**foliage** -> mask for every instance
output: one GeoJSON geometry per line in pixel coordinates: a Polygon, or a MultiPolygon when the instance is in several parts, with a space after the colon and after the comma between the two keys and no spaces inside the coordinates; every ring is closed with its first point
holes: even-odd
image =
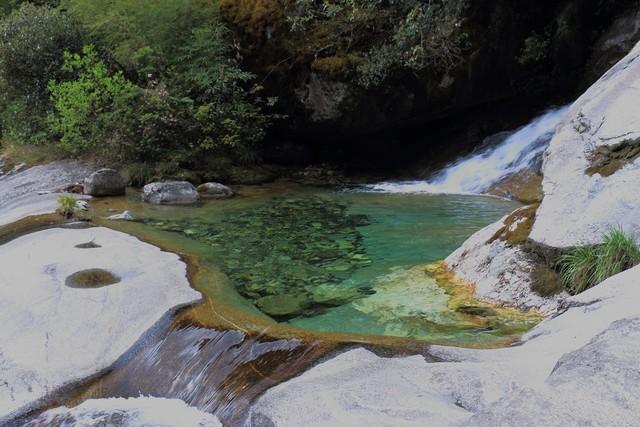
{"type": "Polygon", "coordinates": [[[358,70],[358,81],[365,86],[377,86],[399,68],[418,71],[425,70],[440,72],[447,71],[461,62],[467,41],[462,26],[462,15],[467,6],[467,0],[436,1],[402,0],[381,0],[295,0],[288,10],[288,20],[291,31],[309,33],[307,49],[318,59],[332,56],[349,57],[358,70]]]}
{"type": "Polygon", "coordinates": [[[2,94],[0,101],[0,122],[2,126],[3,136],[17,142],[25,142],[36,143],[45,140],[47,130],[46,113],[50,107],[48,100],[48,82],[51,78],[56,79],[61,77],[63,73],[61,66],[64,61],[63,53],[67,51],[76,52],[82,47],[82,31],[76,23],[61,11],[47,6],[38,7],[26,2],[0,22],[0,90],[2,94]]]}
{"type": "Polygon", "coordinates": [[[558,263],[562,281],[566,289],[572,294],[576,294],[596,285],[608,278],[640,263],[640,249],[633,238],[624,234],[621,229],[615,228],[605,234],[601,245],[589,246],[580,246],[559,258],[558,263]]]}
{"type": "Polygon", "coordinates": [[[68,219],[73,217],[78,207],[78,203],[77,199],[72,196],[68,195],[60,195],[57,199],[58,204],[57,213],[68,219]]]}
{"type": "Polygon", "coordinates": [[[134,85],[123,77],[122,72],[110,73],[104,62],[99,59],[93,46],[85,46],[80,54],[65,53],[65,62],[61,69],[74,75],[76,79],[65,81],[51,81],[49,87],[55,111],[50,117],[51,129],[61,135],[60,145],[74,155],[92,148],[114,149],[112,141],[123,142],[132,136],[128,134],[134,125],[132,106],[136,100],[137,91],[134,85]]]}
{"type": "Polygon", "coordinates": [[[62,5],[81,21],[96,45],[104,47],[130,78],[140,81],[157,79],[174,58],[174,52],[190,41],[192,29],[218,24],[217,15],[217,2],[209,0],[112,0],[108,2],[101,0],[63,0],[62,5]]]}
{"type": "Polygon", "coordinates": [[[517,59],[522,66],[530,63],[536,63],[542,61],[548,57],[551,44],[551,34],[548,32],[542,35],[535,33],[528,37],[524,41],[524,46],[520,55],[517,59]]]}
{"type": "Polygon", "coordinates": [[[55,81],[50,87],[57,108],[52,120],[52,128],[61,135],[61,143],[73,153],[79,153],[96,147],[107,148],[107,152],[129,162],[163,162],[189,168],[199,167],[209,156],[230,157],[241,164],[256,161],[255,143],[261,140],[271,119],[262,109],[273,105],[274,99],[263,99],[258,95],[260,88],[252,84],[253,75],[240,69],[237,56],[227,30],[217,15],[217,3],[206,0],[165,0],[132,2],[128,0],[116,0],[106,3],[96,0],[62,0],[70,13],[83,23],[97,47],[91,56],[86,54],[65,65],[75,75],[70,81],[55,81]],[[96,51],[104,53],[99,59],[96,51]]]}

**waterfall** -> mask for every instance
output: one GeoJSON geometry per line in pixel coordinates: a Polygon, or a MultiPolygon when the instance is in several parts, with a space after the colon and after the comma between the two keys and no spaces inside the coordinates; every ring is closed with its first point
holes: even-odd
{"type": "Polygon", "coordinates": [[[470,155],[452,162],[441,171],[428,180],[403,181],[399,182],[384,182],[366,186],[365,191],[396,193],[466,194],[480,194],[487,190],[490,186],[518,172],[535,166],[553,136],[555,128],[569,107],[562,107],[549,110],[518,130],[506,133],[497,143],[485,144],[470,155]]]}

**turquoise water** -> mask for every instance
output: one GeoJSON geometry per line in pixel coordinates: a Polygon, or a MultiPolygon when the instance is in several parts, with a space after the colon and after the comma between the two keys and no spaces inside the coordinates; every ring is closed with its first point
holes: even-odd
{"type": "MultiPolygon", "coordinates": [[[[123,207],[133,210],[140,227],[173,236],[179,242],[192,242],[193,246],[182,244],[186,252],[207,253],[202,262],[210,264],[224,273],[238,292],[260,310],[280,322],[318,331],[386,335],[454,342],[481,342],[520,333],[538,321],[507,313],[488,310],[481,316],[457,309],[452,302],[455,292],[440,285],[433,274],[426,271],[426,263],[443,259],[473,233],[518,207],[518,203],[488,197],[441,195],[411,195],[347,192],[282,183],[263,186],[238,188],[240,196],[227,200],[207,201],[196,207],[153,206],[140,203],[138,194],[130,194],[123,207]]],[[[481,304],[466,296],[465,305],[481,304]]]]}

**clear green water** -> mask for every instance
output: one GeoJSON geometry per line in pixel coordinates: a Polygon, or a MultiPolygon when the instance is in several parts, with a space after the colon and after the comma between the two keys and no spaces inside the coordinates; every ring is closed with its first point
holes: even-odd
{"type": "Polygon", "coordinates": [[[516,336],[535,324],[540,319],[504,310],[484,309],[481,313],[468,307],[486,306],[467,296],[463,299],[453,290],[439,285],[433,275],[425,272],[425,263],[443,259],[473,233],[516,208],[518,203],[484,197],[432,195],[402,195],[344,192],[279,183],[265,186],[239,188],[240,196],[229,200],[207,201],[196,207],[151,206],[140,203],[137,194],[130,194],[124,207],[134,211],[138,223],[127,231],[135,233],[144,230],[172,235],[188,253],[196,251],[202,262],[212,264],[227,276],[231,285],[245,298],[259,309],[278,321],[310,330],[398,336],[462,344],[481,344],[516,336]],[[451,304],[455,297],[464,303],[451,304]],[[192,240],[194,247],[185,243],[192,240]]]}

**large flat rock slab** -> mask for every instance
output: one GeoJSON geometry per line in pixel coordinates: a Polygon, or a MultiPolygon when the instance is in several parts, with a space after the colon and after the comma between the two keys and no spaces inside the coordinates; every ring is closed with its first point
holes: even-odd
{"type": "Polygon", "coordinates": [[[200,300],[201,295],[191,288],[186,277],[186,266],[177,255],[162,251],[131,236],[104,228],[83,229],[52,229],[23,236],[0,247],[0,394],[0,420],[62,386],[98,373],[111,365],[168,311],[175,307],[200,300]],[[86,270],[110,273],[118,279],[118,283],[102,286],[99,282],[101,274],[89,274],[83,286],[68,286],[67,277],[86,270]]]}
{"type": "MultiPolygon", "coordinates": [[[[60,194],[55,192],[71,184],[80,182],[93,171],[93,167],[74,160],[55,161],[45,165],[36,166],[14,174],[0,177],[0,226],[12,223],[27,216],[44,214],[54,212],[58,206],[57,198],[60,194]]],[[[74,195],[78,199],[86,198],[86,196],[74,195]]]]}
{"type": "Polygon", "coordinates": [[[588,173],[588,169],[594,165],[594,156],[600,150],[614,149],[619,144],[640,144],[640,110],[638,102],[640,98],[640,43],[629,54],[604,75],[572,105],[546,151],[542,170],[544,198],[539,209],[530,237],[537,242],[554,247],[568,247],[584,244],[600,243],[604,232],[613,227],[619,226],[631,234],[640,230],[640,193],[637,188],[640,181],[640,156],[625,162],[618,170],[610,169],[602,172],[588,173]]]}

